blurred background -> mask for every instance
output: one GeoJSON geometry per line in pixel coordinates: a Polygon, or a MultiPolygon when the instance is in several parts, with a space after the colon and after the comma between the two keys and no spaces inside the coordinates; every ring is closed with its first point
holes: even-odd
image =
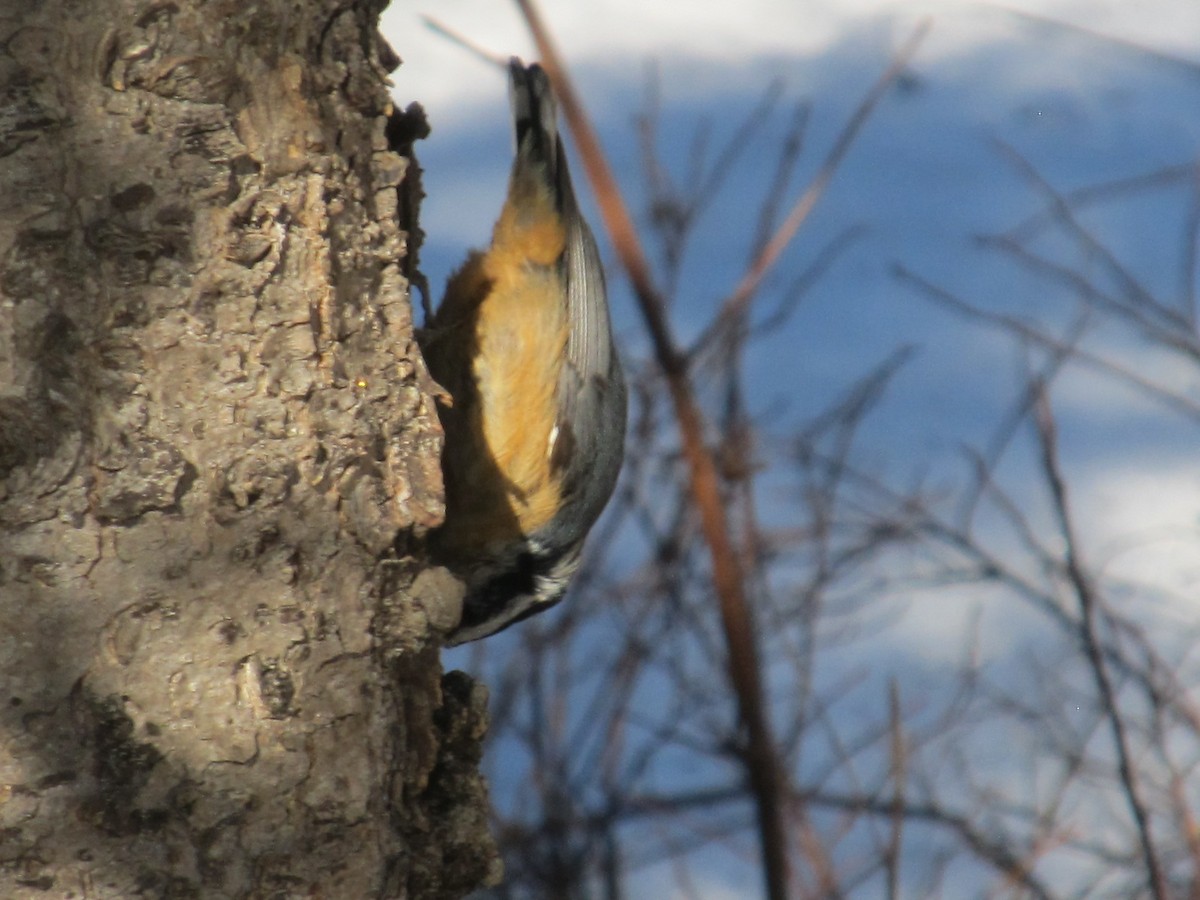
{"type": "MultiPolygon", "coordinates": [[[[1200,332],[1196,329],[1200,225],[1200,5],[1192,0],[1027,0],[1006,5],[951,0],[655,4],[597,0],[542,9],[636,221],[676,343],[689,354],[688,384],[700,408],[757,640],[791,897],[1184,897],[1200,895],[1200,704],[1196,642],[1200,603],[1200,332]],[[829,179],[815,206],[746,304],[731,311],[728,298],[806,190],[829,179]],[[930,30],[872,107],[864,99],[924,19],[930,30]]],[[[625,472],[572,593],[560,608],[444,658],[490,685],[493,726],[485,760],[508,877],[494,897],[750,897],[772,890],[744,698],[730,687],[727,641],[673,408],[626,276],[604,231],[576,156],[575,183],[600,243],[632,400],[625,472]]],[[[426,14],[500,56],[538,57],[517,5],[479,0],[392,4],[383,31],[405,63],[393,75],[396,105],[422,104],[433,133],[416,147],[424,178],[422,266],[434,301],[469,248],[485,246],[503,198],[511,148],[504,73],[425,24],[426,14]]]]}

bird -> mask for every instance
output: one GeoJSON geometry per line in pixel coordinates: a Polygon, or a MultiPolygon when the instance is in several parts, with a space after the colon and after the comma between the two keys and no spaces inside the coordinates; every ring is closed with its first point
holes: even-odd
{"type": "Polygon", "coordinates": [[[422,350],[431,375],[451,398],[437,407],[444,434],[442,466],[446,506],[444,523],[429,537],[433,556],[458,576],[464,586],[462,618],[444,641],[448,647],[486,637],[560,602],[580,564],[584,540],[613,493],[624,455],[627,391],[613,337],[604,276],[596,241],[578,206],[557,124],[557,105],[548,74],[540,65],[513,57],[508,64],[509,92],[516,147],[505,200],[486,250],[474,250],[450,277],[441,303],[425,331],[422,350]]]}

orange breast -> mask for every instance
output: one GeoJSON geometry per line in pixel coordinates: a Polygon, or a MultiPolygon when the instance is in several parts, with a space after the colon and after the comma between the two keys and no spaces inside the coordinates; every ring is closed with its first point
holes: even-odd
{"type": "Polygon", "coordinates": [[[514,183],[487,254],[473,256],[451,281],[436,324],[445,332],[432,338],[427,356],[433,376],[454,396],[454,408],[443,412],[446,434],[445,468],[448,510],[444,541],[458,553],[470,553],[474,546],[508,541],[534,532],[553,518],[561,503],[561,484],[549,465],[558,408],[557,388],[569,327],[562,284],[555,265],[564,251],[565,232],[549,198],[537,185],[514,183]]]}

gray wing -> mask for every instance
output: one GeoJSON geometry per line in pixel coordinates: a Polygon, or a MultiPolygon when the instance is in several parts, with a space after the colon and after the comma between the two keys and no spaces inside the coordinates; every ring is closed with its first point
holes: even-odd
{"type": "Polygon", "coordinates": [[[563,262],[570,326],[566,353],[567,359],[559,383],[560,422],[571,428],[575,460],[571,467],[579,483],[566,485],[570,498],[578,508],[578,515],[590,524],[598,516],[613,489],[622,460],[626,417],[626,390],[619,360],[613,343],[604,276],[595,239],[577,207],[560,140],[558,169],[564,220],[568,223],[567,246],[563,262]]]}

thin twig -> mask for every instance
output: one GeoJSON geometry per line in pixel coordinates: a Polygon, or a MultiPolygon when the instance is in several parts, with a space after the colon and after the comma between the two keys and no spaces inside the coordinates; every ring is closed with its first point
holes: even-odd
{"type": "Polygon", "coordinates": [[[1197,326],[1197,288],[1198,254],[1200,254],[1200,166],[1193,163],[1191,168],[1189,205],[1183,233],[1183,241],[1180,285],[1181,295],[1180,304],[1184,318],[1190,330],[1195,333],[1197,326]]]}
{"type": "MultiPolygon", "coordinates": [[[[1184,163],[1156,167],[1150,171],[1108,180],[1061,192],[1061,197],[1072,209],[1079,211],[1096,204],[1117,200],[1131,194],[1137,194],[1147,190],[1173,188],[1185,183],[1195,181],[1197,163],[1190,160],[1184,163]]],[[[1059,222],[1053,209],[1039,209],[1006,230],[1006,236],[1024,243],[1038,236],[1043,229],[1059,222]]]]}
{"type": "Polygon", "coordinates": [[[893,793],[890,837],[885,852],[888,900],[897,900],[901,896],[900,885],[900,862],[904,821],[904,811],[907,776],[907,750],[900,709],[899,689],[894,677],[889,684],[890,765],[893,793]]]}
{"type": "Polygon", "coordinates": [[[503,55],[490,50],[438,19],[429,15],[422,15],[421,18],[427,27],[458,45],[483,61],[503,69],[508,63],[509,57],[503,55]]]}
{"type": "Polygon", "coordinates": [[[913,33],[895,55],[887,68],[863,98],[833,144],[823,164],[814,179],[799,197],[786,218],[750,265],[725,302],[721,311],[712,324],[694,345],[692,353],[702,347],[729,322],[738,318],[754,296],[763,280],[773,267],[824,194],[846,154],[875,107],[906,68],[931,27],[931,20],[927,18],[919,23],[913,33]]]}
{"type": "Polygon", "coordinates": [[[758,335],[779,333],[807,293],[830,269],[846,250],[867,233],[865,226],[855,225],[842,230],[818,250],[810,262],[782,293],[782,297],[776,307],[750,328],[750,335],[758,335]]]}
{"type": "Polygon", "coordinates": [[[811,102],[803,101],[794,108],[791,123],[782,140],[774,174],[767,188],[759,216],[755,236],[750,245],[749,264],[763,251],[776,228],[780,205],[784,199],[795,168],[802,155],[811,112],[811,102]]]}
{"type": "MultiPolygon", "coordinates": [[[[935,800],[919,801],[905,800],[902,813],[908,820],[925,822],[956,834],[984,861],[1039,900],[1052,900],[1052,893],[1036,876],[1029,865],[1013,851],[1011,841],[994,829],[983,829],[976,814],[955,812],[935,800]]],[[[631,796],[619,816],[626,823],[663,813],[680,814],[688,810],[699,810],[711,816],[715,810],[736,805],[742,798],[741,785],[733,784],[674,794],[640,794],[631,796]]],[[[861,813],[888,819],[895,814],[895,799],[868,794],[818,789],[794,789],[793,797],[812,807],[861,813]]]]}
{"type": "Polygon", "coordinates": [[[1193,77],[1200,75],[1200,63],[1160,51],[1141,43],[1129,39],[1107,34],[1079,24],[1069,22],[1032,12],[1011,7],[1001,3],[988,3],[989,6],[1037,25],[1046,26],[1076,33],[1085,37],[1112,45],[1181,69],[1193,77]]]}
{"type": "Polygon", "coordinates": [[[1179,313],[1160,303],[1116,257],[1114,253],[1081,223],[1066,198],[1049,183],[1034,166],[1031,161],[1010,144],[997,140],[996,145],[1033,187],[1047,199],[1057,219],[1074,235],[1091,255],[1100,261],[1130,298],[1127,305],[1131,316],[1136,311],[1138,317],[1148,322],[1149,318],[1144,311],[1151,313],[1167,326],[1178,328],[1186,325],[1179,313]]]}
{"type": "Polygon", "coordinates": [[[1068,577],[1080,606],[1079,634],[1112,736],[1117,758],[1119,776],[1138,834],[1149,889],[1157,900],[1165,900],[1169,896],[1152,834],[1149,813],[1141,796],[1125,721],[1118,708],[1116,696],[1098,634],[1097,618],[1101,601],[1080,558],[1080,549],[1068,503],[1065,483],[1059,470],[1056,425],[1046,392],[1038,391],[1034,417],[1038,433],[1043,473],[1049,487],[1060,532],[1065,543],[1065,560],[1068,577]]]}
{"type": "MultiPolygon", "coordinates": [[[[919,275],[901,264],[895,264],[892,269],[897,278],[918,288],[928,298],[978,321],[1001,328],[1036,345],[1058,353],[1064,348],[1061,342],[1016,317],[991,312],[974,305],[919,275]]],[[[1079,347],[1068,348],[1074,359],[1103,372],[1127,382],[1191,421],[1200,420],[1200,406],[1178,392],[1164,388],[1134,371],[1079,347]]]]}

